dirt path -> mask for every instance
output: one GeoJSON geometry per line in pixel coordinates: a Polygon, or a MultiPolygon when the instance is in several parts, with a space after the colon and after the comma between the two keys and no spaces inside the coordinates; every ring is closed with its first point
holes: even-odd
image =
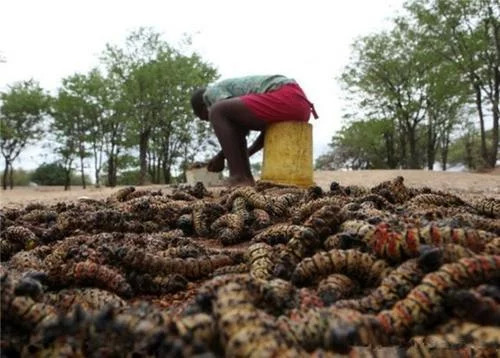
{"type": "MultiPolygon", "coordinates": [[[[413,187],[427,186],[433,189],[448,191],[465,196],[475,196],[479,195],[493,197],[500,199],[500,170],[487,174],[483,174],[456,172],[438,172],[419,170],[367,170],[363,171],[315,171],[315,182],[326,190],[332,181],[336,181],[343,185],[357,185],[371,187],[383,181],[392,179],[400,175],[404,177],[406,185],[413,187]]],[[[70,190],[65,192],[62,187],[17,187],[12,190],[0,191],[0,207],[25,205],[30,202],[42,201],[48,203],[54,203],[58,201],[75,201],[78,197],[85,196],[96,199],[103,199],[120,188],[88,188],[84,190],[79,187],[74,187],[70,190]]],[[[170,190],[166,185],[153,185],[144,187],[165,190],[170,190]]]]}

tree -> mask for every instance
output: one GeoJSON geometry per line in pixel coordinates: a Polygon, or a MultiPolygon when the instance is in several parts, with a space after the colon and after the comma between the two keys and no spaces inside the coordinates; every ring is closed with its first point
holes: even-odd
{"type": "Polygon", "coordinates": [[[216,71],[209,65],[204,63],[197,54],[184,54],[160,39],[160,35],[148,29],[141,28],[127,38],[125,49],[108,45],[103,55],[103,60],[111,76],[120,83],[121,109],[124,115],[129,118],[126,130],[129,145],[137,145],[139,150],[140,176],[139,184],[144,184],[148,170],[154,181],[159,181],[161,168],[165,182],[169,182],[171,167],[177,163],[177,159],[189,151],[185,144],[189,144],[195,140],[195,134],[205,127],[199,124],[193,124],[193,117],[189,103],[190,94],[195,87],[205,85],[216,77],[216,71]]]}
{"type": "Polygon", "coordinates": [[[342,83],[359,104],[361,110],[353,115],[366,119],[394,119],[398,133],[401,165],[405,168],[419,168],[421,164],[418,147],[418,127],[425,117],[425,94],[422,81],[423,75],[427,69],[427,64],[422,62],[416,55],[414,50],[415,42],[408,34],[408,26],[403,22],[399,22],[391,32],[363,37],[354,44],[354,57],[341,76],[342,83]]]}
{"type": "Polygon", "coordinates": [[[455,69],[468,83],[473,96],[477,112],[481,138],[480,153],[487,166],[494,167],[498,156],[499,128],[500,66],[500,2],[496,0],[463,0],[457,1],[435,0],[415,0],[407,2],[406,7],[411,15],[415,18],[425,34],[423,38],[428,48],[447,62],[453,65],[455,69]],[[485,102],[489,102],[492,121],[491,143],[488,149],[485,120],[485,102]]]}
{"type": "Polygon", "coordinates": [[[5,161],[5,167],[3,177],[3,189],[7,189],[7,175],[10,174],[10,187],[12,190],[13,184],[12,177],[14,161],[28,144],[40,138],[43,132],[42,123],[49,108],[49,97],[35,80],[30,80],[16,83],[9,87],[9,90],[0,94],[1,103],[0,114],[0,139],[1,137],[0,149],[5,161]]]}

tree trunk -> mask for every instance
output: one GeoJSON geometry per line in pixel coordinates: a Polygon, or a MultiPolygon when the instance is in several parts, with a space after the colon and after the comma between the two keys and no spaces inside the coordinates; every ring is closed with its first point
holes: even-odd
{"type": "Polygon", "coordinates": [[[161,183],[161,164],[162,164],[161,160],[161,156],[159,155],[157,159],[156,168],[155,170],[156,174],[156,183],[159,184],[161,183]]]}
{"type": "Polygon", "coordinates": [[[7,182],[9,166],[9,162],[6,158],[5,163],[5,167],[3,175],[3,183],[2,181],[3,190],[6,190],[7,188],[7,182]]]}
{"type": "Polygon", "coordinates": [[[113,187],[117,186],[116,185],[115,165],[115,159],[114,154],[110,153],[108,159],[108,186],[113,187]]]}
{"type": "Polygon", "coordinates": [[[165,184],[170,184],[171,182],[171,168],[168,164],[167,166],[167,162],[163,162],[163,175],[165,180],[165,184]]]}
{"type": "Polygon", "coordinates": [[[71,169],[66,169],[65,172],[65,180],[64,189],[65,191],[69,190],[71,183],[71,169]]]}
{"type": "Polygon", "coordinates": [[[13,176],[13,167],[12,163],[10,163],[9,180],[10,189],[12,190],[14,185],[13,176]]]}
{"type": "Polygon", "coordinates": [[[418,163],[419,161],[417,149],[416,128],[412,127],[409,132],[408,135],[409,146],[410,152],[410,169],[419,169],[419,165],[418,163]]]}
{"type": "Polygon", "coordinates": [[[82,188],[85,189],[86,189],[86,184],[84,168],[84,161],[82,155],[80,158],[81,169],[80,167],[81,173],[81,178],[82,188]]]}
{"type": "Polygon", "coordinates": [[[484,117],[482,109],[482,98],[481,89],[479,84],[474,84],[474,88],[476,95],[476,106],[478,113],[480,125],[480,141],[481,139],[480,149],[481,157],[487,166],[489,162],[488,158],[488,154],[486,146],[486,138],[484,121],[484,117]]]}
{"type": "Polygon", "coordinates": [[[139,143],[139,154],[140,166],[139,185],[145,185],[146,183],[147,167],[147,156],[148,148],[149,134],[150,130],[143,132],[140,134],[139,143]]]}
{"type": "Polygon", "coordinates": [[[433,170],[433,165],[435,161],[435,157],[436,155],[435,151],[436,147],[436,137],[434,127],[434,123],[432,115],[430,111],[429,111],[428,115],[427,142],[427,166],[428,170],[433,170]]]}
{"type": "Polygon", "coordinates": [[[447,170],[447,161],[449,146],[449,132],[447,132],[444,136],[444,138],[441,144],[441,162],[442,170],[445,171],[447,170]]]}

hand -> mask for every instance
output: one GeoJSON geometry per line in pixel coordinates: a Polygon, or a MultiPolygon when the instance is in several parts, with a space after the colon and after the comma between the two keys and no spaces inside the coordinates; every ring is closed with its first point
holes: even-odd
{"type": "Polygon", "coordinates": [[[218,154],[208,162],[207,169],[210,172],[221,172],[224,168],[224,158],[223,156],[218,154]]]}

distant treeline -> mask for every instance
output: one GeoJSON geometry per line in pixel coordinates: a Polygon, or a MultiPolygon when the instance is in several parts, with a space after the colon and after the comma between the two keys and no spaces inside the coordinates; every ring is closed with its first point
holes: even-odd
{"type": "Polygon", "coordinates": [[[108,44],[100,57],[99,65],[87,73],[76,73],[62,79],[61,86],[55,95],[51,95],[32,79],[12,84],[7,91],[0,93],[0,149],[6,164],[1,178],[4,189],[12,184],[14,162],[28,145],[42,139],[50,145],[43,149],[54,153],[60,166],[64,169],[63,184],[68,188],[73,181],[71,173],[78,170],[81,184],[85,187],[88,168],[93,167],[93,180],[96,185],[104,184],[112,186],[118,185],[118,178],[139,168],[135,184],[156,183],[168,183],[172,181],[172,173],[180,171],[197,156],[213,152],[216,143],[208,123],[196,120],[190,106],[190,96],[194,89],[204,86],[218,78],[217,70],[205,61],[195,52],[191,51],[188,37],[177,49],[161,39],[160,35],[152,30],[142,28],[131,33],[122,47],[108,44]]]}
{"type": "Polygon", "coordinates": [[[405,3],[403,14],[395,19],[391,30],[360,37],[353,45],[351,59],[339,79],[343,85],[349,105],[345,110],[344,125],[332,138],[329,152],[321,156],[316,163],[318,168],[350,167],[355,169],[364,168],[431,168],[438,161],[445,170],[449,164],[461,163],[472,169],[486,169],[495,167],[499,152],[500,42],[500,2],[496,0],[410,0],[405,3]]]}

